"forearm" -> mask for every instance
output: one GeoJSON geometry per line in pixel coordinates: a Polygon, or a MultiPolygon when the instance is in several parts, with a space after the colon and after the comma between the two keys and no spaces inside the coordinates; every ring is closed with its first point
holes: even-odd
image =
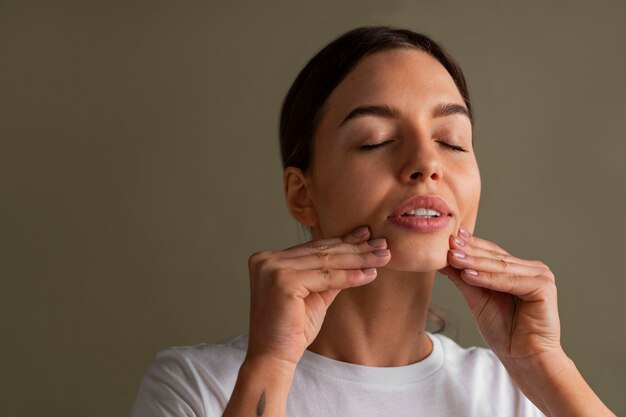
{"type": "Polygon", "coordinates": [[[246,359],[240,368],[236,384],[222,417],[258,416],[277,417],[284,416],[289,392],[295,371],[295,365],[282,361],[263,358],[246,359]]]}
{"type": "Polygon", "coordinates": [[[532,359],[511,361],[504,364],[514,380],[527,397],[548,417],[562,417],[566,416],[589,417],[615,416],[602,402],[583,378],[571,359],[562,351],[536,357],[532,359]]]}

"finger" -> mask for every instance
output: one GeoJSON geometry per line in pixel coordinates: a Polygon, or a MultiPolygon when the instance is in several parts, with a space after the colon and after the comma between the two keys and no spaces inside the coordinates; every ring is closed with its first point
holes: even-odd
{"type": "Polygon", "coordinates": [[[457,236],[461,238],[466,242],[471,244],[472,246],[477,247],[496,252],[503,253],[508,255],[509,253],[495,243],[484,239],[479,238],[471,234],[463,227],[461,227],[458,232],[457,236]]]}
{"type": "Polygon", "coordinates": [[[538,301],[545,300],[556,294],[556,288],[554,284],[554,280],[549,276],[545,275],[534,275],[534,276],[503,273],[498,273],[479,271],[471,271],[465,270],[460,273],[461,280],[471,285],[496,291],[515,295],[525,301],[538,301]]]}
{"type": "Polygon", "coordinates": [[[514,263],[539,268],[547,268],[543,262],[534,260],[526,260],[515,257],[505,252],[500,252],[472,245],[472,243],[462,239],[457,236],[451,236],[449,240],[450,248],[454,250],[458,250],[470,255],[480,257],[491,258],[510,263],[514,263]]]}
{"type": "Polygon", "coordinates": [[[359,253],[387,247],[386,240],[382,238],[367,240],[371,238],[371,231],[367,226],[363,226],[352,231],[341,238],[334,238],[314,240],[292,247],[280,252],[276,253],[275,257],[299,257],[320,252],[336,253],[347,252],[359,253]]]}
{"type": "Polygon", "coordinates": [[[362,226],[355,229],[343,236],[342,240],[346,243],[351,244],[356,244],[368,240],[371,236],[371,231],[368,226],[362,226]]]}
{"type": "Polygon", "coordinates": [[[324,300],[328,306],[337,294],[338,290],[365,285],[373,281],[377,275],[377,270],[374,268],[369,268],[362,270],[358,269],[338,270],[325,269],[298,271],[294,289],[301,291],[299,295],[304,298],[313,292],[323,294],[324,300]]]}
{"type": "Polygon", "coordinates": [[[327,308],[329,307],[336,297],[341,290],[338,290],[334,289],[332,290],[328,290],[320,292],[319,294],[322,298],[327,308]]]}
{"type": "Polygon", "coordinates": [[[451,249],[448,253],[448,261],[450,265],[458,269],[472,269],[482,271],[498,273],[506,273],[518,275],[536,275],[545,271],[545,269],[531,265],[517,263],[514,259],[495,258],[484,256],[477,256],[471,255],[459,249],[451,249]]]}
{"type": "Polygon", "coordinates": [[[308,270],[316,270],[320,269],[337,270],[360,269],[380,267],[385,265],[389,260],[391,255],[389,249],[371,249],[367,251],[358,253],[348,252],[341,252],[337,253],[328,251],[318,252],[297,257],[274,259],[272,267],[279,269],[308,270]]]}

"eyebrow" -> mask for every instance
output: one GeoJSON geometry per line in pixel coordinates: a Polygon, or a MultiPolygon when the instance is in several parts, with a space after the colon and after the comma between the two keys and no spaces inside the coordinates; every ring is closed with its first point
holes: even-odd
{"type": "Polygon", "coordinates": [[[463,105],[451,103],[442,103],[435,106],[432,113],[432,117],[434,118],[448,116],[458,114],[466,116],[471,122],[471,118],[472,119],[467,108],[463,105]]]}
{"type": "MultiPolygon", "coordinates": [[[[396,119],[400,118],[401,113],[400,110],[394,107],[386,105],[367,105],[354,108],[342,121],[339,126],[340,127],[347,123],[349,121],[356,118],[366,116],[374,116],[386,118],[396,119]]],[[[440,103],[435,106],[432,111],[432,117],[435,118],[459,114],[467,117],[471,121],[471,117],[466,107],[460,104],[448,103],[440,103]]]]}
{"type": "Polygon", "coordinates": [[[339,127],[343,126],[345,124],[349,121],[356,118],[366,116],[374,116],[388,118],[400,118],[400,112],[397,108],[386,105],[366,105],[364,106],[359,106],[353,109],[344,119],[340,124],[339,127]]]}

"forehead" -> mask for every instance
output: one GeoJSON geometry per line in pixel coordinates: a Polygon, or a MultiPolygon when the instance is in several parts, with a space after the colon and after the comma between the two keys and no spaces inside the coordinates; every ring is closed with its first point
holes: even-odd
{"type": "Polygon", "coordinates": [[[324,106],[322,114],[321,124],[332,123],[343,117],[355,106],[373,104],[385,104],[392,105],[408,113],[427,111],[435,105],[443,102],[463,104],[463,99],[450,74],[435,58],[423,51],[414,49],[394,49],[374,53],[361,59],[329,96],[324,106]]]}

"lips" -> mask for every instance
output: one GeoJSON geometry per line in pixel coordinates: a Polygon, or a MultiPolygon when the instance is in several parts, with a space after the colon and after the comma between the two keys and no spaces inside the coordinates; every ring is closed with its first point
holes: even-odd
{"type": "MultiPolygon", "coordinates": [[[[437,196],[429,195],[431,196],[416,196],[408,200],[404,203],[387,218],[393,224],[411,232],[425,233],[436,232],[444,230],[449,226],[452,219],[452,215],[448,206],[443,199],[437,196]],[[417,209],[422,209],[433,210],[439,213],[441,216],[425,217],[407,213],[417,209]]],[[[416,211],[421,213],[421,210],[416,211]]]]}
{"type": "Polygon", "coordinates": [[[433,195],[422,195],[413,197],[406,201],[388,217],[390,218],[399,217],[415,209],[422,208],[434,210],[440,213],[441,217],[451,216],[450,209],[444,200],[440,197],[433,195]]]}

